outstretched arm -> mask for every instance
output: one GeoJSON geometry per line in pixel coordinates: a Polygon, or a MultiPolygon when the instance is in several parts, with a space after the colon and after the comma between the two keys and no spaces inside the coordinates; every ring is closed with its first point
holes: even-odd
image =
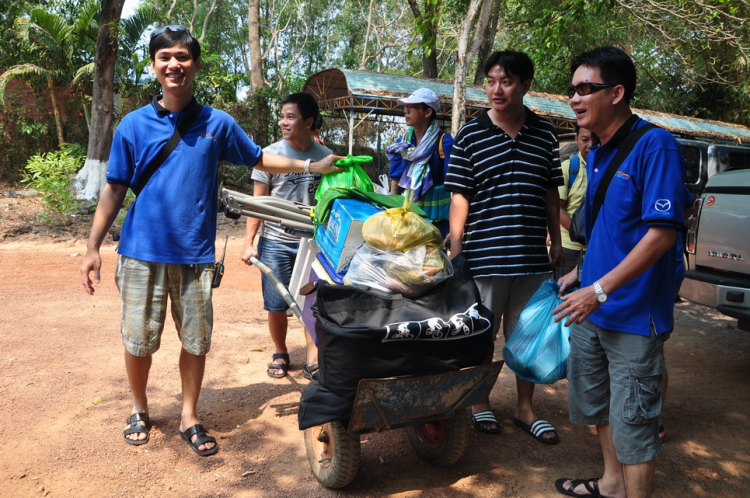
{"type": "Polygon", "coordinates": [[[128,187],[122,185],[107,183],[102,192],[97,207],[87,245],[87,252],[80,269],[84,289],[92,296],[95,291],[93,284],[99,284],[100,278],[101,259],[99,249],[110,227],[116,218],[127,192],[128,187]],[[94,274],[94,281],[92,282],[89,275],[92,270],[94,274]]]}
{"type": "MultiPolygon", "coordinates": [[[[254,167],[259,170],[270,173],[285,173],[304,172],[304,167],[305,161],[286,157],[277,154],[269,153],[263,153],[260,160],[254,167]]],[[[335,166],[334,163],[344,157],[331,154],[318,161],[314,161],[310,163],[310,173],[320,173],[324,174],[343,171],[345,168],[335,166]]]]}

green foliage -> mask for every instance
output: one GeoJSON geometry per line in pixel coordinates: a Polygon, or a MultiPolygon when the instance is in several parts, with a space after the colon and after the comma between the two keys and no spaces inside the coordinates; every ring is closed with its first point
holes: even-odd
{"type": "Polygon", "coordinates": [[[85,148],[78,144],[64,144],[60,150],[36,155],[31,157],[26,165],[26,174],[22,181],[32,188],[40,191],[47,211],[43,214],[44,222],[50,222],[76,212],[79,203],[72,192],[72,182],[75,174],[83,165],[86,157],[85,148]]]}

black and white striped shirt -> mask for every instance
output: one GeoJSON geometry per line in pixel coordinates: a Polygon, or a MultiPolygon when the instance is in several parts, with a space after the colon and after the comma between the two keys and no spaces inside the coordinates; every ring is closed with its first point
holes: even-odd
{"type": "Polygon", "coordinates": [[[553,125],[526,108],[526,122],[514,140],[492,122],[486,111],[463,127],[456,137],[445,181],[445,190],[462,194],[469,199],[469,211],[463,237],[463,252],[469,263],[474,277],[512,276],[547,273],[551,271],[546,247],[547,223],[545,206],[547,189],[559,187],[564,181],[560,167],[558,139],[553,125]]]}

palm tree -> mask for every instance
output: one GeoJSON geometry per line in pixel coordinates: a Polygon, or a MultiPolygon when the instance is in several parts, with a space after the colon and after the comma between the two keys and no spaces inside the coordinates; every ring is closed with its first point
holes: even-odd
{"type": "Polygon", "coordinates": [[[9,68],[0,78],[0,103],[4,104],[5,89],[9,81],[15,77],[34,78],[41,78],[45,81],[50,95],[56,126],[58,142],[61,146],[65,142],[62,121],[62,113],[56,95],[56,81],[62,80],[69,84],[73,81],[76,68],[91,58],[93,44],[96,39],[95,19],[99,10],[99,2],[95,0],[86,0],[81,6],[77,18],[70,22],[59,14],[38,8],[31,9],[28,17],[18,18],[15,23],[16,32],[36,56],[36,61],[23,63],[9,68]]]}

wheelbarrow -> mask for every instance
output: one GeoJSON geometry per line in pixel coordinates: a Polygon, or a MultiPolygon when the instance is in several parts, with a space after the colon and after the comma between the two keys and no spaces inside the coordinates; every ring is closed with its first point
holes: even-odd
{"type": "Polygon", "coordinates": [[[304,439],[308,461],[315,477],[326,488],[340,488],[350,483],[357,474],[360,464],[360,434],[395,429],[404,428],[417,456],[435,466],[448,466],[458,462],[465,452],[470,423],[466,408],[486,401],[503,365],[502,360],[491,363],[437,374],[360,380],[350,418],[346,421],[338,420],[304,430],[304,439]]]}
{"type": "MultiPolygon", "coordinates": [[[[448,466],[458,462],[465,452],[470,424],[467,408],[486,402],[503,365],[502,360],[481,365],[426,375],[365,379],[359,381],[351,411],[347,419],[336,420],[303,430],[308,462],[315,477],[326,488],[340,488],[350,483],[355,477],[360,465],[360,434],[396,429],[405,429],[409,440],[417,455],[426,462],[436,466],[448,466]]],[[[304,237],[311,237],[312,229],[309,207],[287,201],[278,202],[222,190],[222,209],[227,217],[250,216],[278,223],[304,237]]],[[[302,318],[302,311],[292,295],[270,268],[255,258],[249,258],[251,262],[271,280],[303,327],[307,328],[302,318]]]]}

